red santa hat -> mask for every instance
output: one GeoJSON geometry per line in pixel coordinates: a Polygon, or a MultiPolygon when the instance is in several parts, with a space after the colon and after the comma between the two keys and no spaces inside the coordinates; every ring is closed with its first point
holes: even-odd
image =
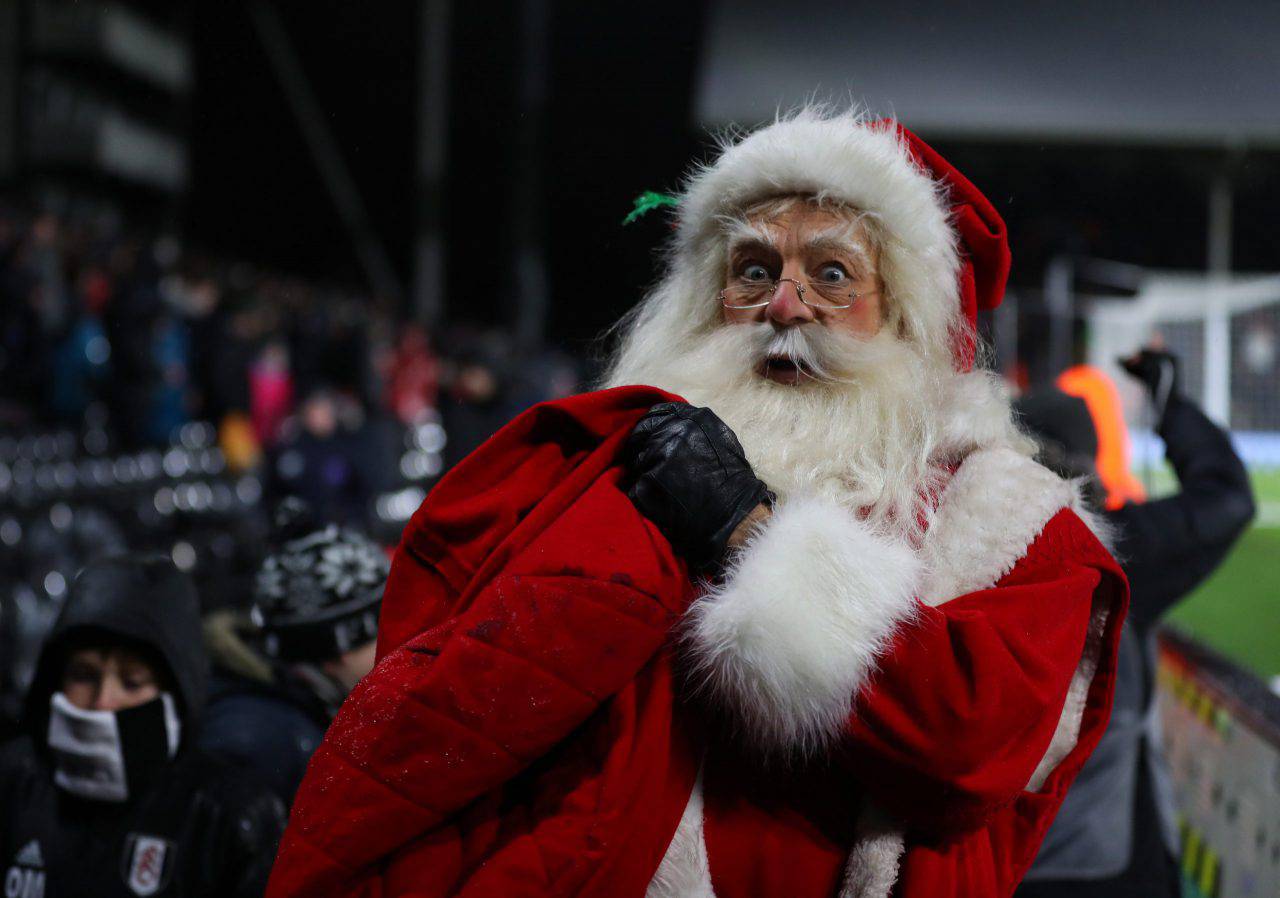
{"type": "Polygon", "coordinates": [[[907,333],[925,347],[951,346],[957,367],[965,371],[974,363],[976,311],[996,308],[1002,299],[1010,262],[1005,223],[980,191],[926,143],[891,119],[870,120],[856,111],[840,113],[809,107],[728,144],[715,161],[694,172],[683,191],[677,230],[675,268],[712,273],[698,261],[712,259],[722,271],[725,248],[724,218],[767,198],[797,194],[843,202],[873,217],[882,236],[881,271],[892,301],[898,303],[907,333]]]}

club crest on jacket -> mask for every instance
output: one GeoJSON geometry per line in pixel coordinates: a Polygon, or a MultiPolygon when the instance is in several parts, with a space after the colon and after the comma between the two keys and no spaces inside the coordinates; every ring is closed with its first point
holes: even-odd
{"type": "Polygon", "coordinates": [[[135,833],[130,833],[126,839],[122,859],[122,874],[126,884],[137,896],[148,896],[156,894],[167,886],[171,877],[176,846],[170,841],[157,836],[135,833]]]}

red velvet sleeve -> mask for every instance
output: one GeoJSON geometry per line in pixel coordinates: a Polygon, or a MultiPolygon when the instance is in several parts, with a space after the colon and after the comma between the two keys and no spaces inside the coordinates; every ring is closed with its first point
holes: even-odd
{"type": "Polygon", "coordinates": [[[637,417],[663,394],[635,387],[537,408],[518,419],[445,479],[405,532],[384,600],[379,663],[349,696],[314,755],[293,808],[267,891],[272,898],[381,895],[381,865],[397,850],[425,834],[478,797],[500,786],[557,744],[634,677],[664,643],[669,628],[690,596],[685,570],[650,523],[640,517],[618,485],[611,459],[637,417]]]}
{"type": "Polygon", "coordinates": [[[479,592],[463,616],[414,638],[389,654],[349,697],[314,757],[293,811],[268,893],[273,896],[376,895],[377,863],[406,843],[427,832],[479,796],[504,783],[578,727],[604,700],[624,686],[661,646],[677,610],[628,583],[571,574],[503,575],[479,592]]]}
{"type": "MultiPolygon", "coordinates": [[[[1115,563],[1073,512],[1061,511],[1047,525],[1021,561],[993,587],[959,597],[940,606],[922,608],[917,621],[899,631],[866,692],[855,702],[847,751],[855,771],[877,803],[910,826],[938,832],[981,825],[994,810],[1011,802],[1024,791],[1054,736],[1072,678],[1084,655],[1091,624],[1102,626],[1097,672],[1090,687],[1081,732],[1069,756],[1059,765],[1073,776],[1100,736],[1109,712],[1119,630],[1127,600],[1127,585],[1115,563]]],[[[1065,789],[1057,779],[1046,786],[1065,789]]]]}
{"type": "Polygon", "coordinates": [[[641,415],[655,403],[679,398],[649,387],[622,387],[537,405],[513,420],[441,478],[405,529],[384,594],[379,625],[378,652],[379,659],[418,634],[438,625],[470,601],[469,588],[488,581],[536,534],[545,528],[612,464],[616,451],[641,415]]]}

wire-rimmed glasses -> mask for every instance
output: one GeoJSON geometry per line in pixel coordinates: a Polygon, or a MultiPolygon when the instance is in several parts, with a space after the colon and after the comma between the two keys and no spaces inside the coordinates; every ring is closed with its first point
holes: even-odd
{"type": "Polygon", "coordinates": [[[799,300],[811,308],[826,311],[836,311],[850,308],[859,298],[879,293],[879,290],[858,292],[853,287],[853,282],[847,278],[838,283],[829,283],[819,280],[811,281],[808,286],[794,278],[780,278],[776,280],[753,280],[730,285],[720,291],[719,298],[725,308],[738,310],[760,308],[768,305],[783,282],[790,282],[795,286],[799,300]]]}

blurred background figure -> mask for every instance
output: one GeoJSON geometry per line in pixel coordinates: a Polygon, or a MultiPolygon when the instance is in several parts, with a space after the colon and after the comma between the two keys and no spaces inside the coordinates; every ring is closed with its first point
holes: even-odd
{"type": "Polygon", "coordinates": [[[148,423],[147,442],[151,444],[162,443],[189,420],[189,405],[191,400],[190,363],[191,349],[187,327],[171,311],[162,309],[155,318],[152,337],[152,362],[157,373],[148,423]]]}
{"type": "Polygon", "coordinates": [[[410,324],[402,330],[390,355],[385,391],[387,404],[397,420],[406,425],[416,424],[431,417],[437,407],[439,385],[441,374],[439,360],[433,350],[426,329],[419,325],[410,324]]]}
{"type": "MultiPolygon", "coordinates": [[[[362,465],[358,449],[363,421],[363,410],[344,415],[342,407],[344,399],[326,385],[316,385],[303,395],[296,416],[286,422],[282,436],[271,455],[273,459],[268,487],[271,497],[299,496],[323,517],[343,522],[358,522],[363,520],[371,494],[369,483],[373,473],[362,465]]],[[[346,402],[356,404],[358,400],[347,397],[346,402]]]]}
{"type": "Polygon", "coordinates": [[[1110,376],[1100,368],[1086,364],[1077,364],[1065,370],[1053,380],[1057,391],[1081,399],[1093,425],[1093,470],[1096,482],[1104,493],[1098,507],[1115,510],[1129,503],[1141,503],[1147,499],[1146,491],[1130,467],[1131,447],[1121,396],[1110,376]]]}
{"type": "MultiPolygon", "coordinates": [[[[1156,425],[1179,484],[1176,494],[1146,502],[1125,502],[1112,509],[1097,471],[1102,448],[1094,415],[1107,403],[1086,400],[1057,389],[1026,395],[1016,403],[1023,422],[1041,445],[1040,460],[1064,476],[1085,478],[1093,493],[1087,498],[1112,530],[1115,550],[1131,583],[1131,603],[1122,638],[1114,705],[1108,729],[1076,781],[1017,895],[1026,898],[1137,898],[1144,895],[1176,898],[1182,894],[1176,812],[1154,701],[1156,661],[1155,629],[1163,614],[1213,572],[1254,517],[1255,509],[1249,477],[1227,434],[1208,419],[1182,392],[1177,359],[1167,352],[1148,347],[1122,361],[1124,369],[1146,388],[1156,425]]],[[[1101,419],[1102,427],[1116,428],[1118,415],[1101,419]]],[[[1111,433],[1113,443],[1124,434],[1111,433]]],[[[1079,375],[1068,386],[1078,386],[1079,375]]]]}
{"type": "Polygon", "coordinates": [[[516,362],[510,340],[497,332],[471,334],[464,332],[457,335],[461,345],[451,364],[447,392],[440,412],[448,438],[444,459],[446,466],[451,467],[480,445],[519,410],[512,396],[516,362]]]}
{"type": "Polygon", "coordinates": [[[263,347],[249,371],[249,398],[255,432],[259,443],[272,449],[276,444],[283,424],[293,411],[294,387],[287,345],[281,340],[270,340],[263,347]]]}
{"type": "Polygon", "coordinates": [[[210,616],[204,629],[214,663],[212,689],[201,738],[201,746],[253,770],[287,803],[291,802],[309,759],[346,695],[374,665],[379,608],[390,559],[380,547],[356,531],[320,523],[304,503],[292,498],[276,508],[271,550],[258,573],[251,616],[224,611],[210,616]]]}
{"type": "Polygon", "coordinates": [[[53,364],[51,405],[58,420],[74,427],[83,417],[94,402],[102,400],[110,370],[110,346],[104,326],[104,313],[110,298],[111,287],[106,274],[98,269],[91,269],[81,274],[77,291],[79,306],[77,317],[57,351],[53,364]]]}
{"type": "Polygon", "coordinates": [[[196,748],[207,683],[207,662],[199,647],[199,609],[193,585],[166,559],[125,555],[105,558],[86,567],[73,584],[66,604],[40,654],[35,678],[27,697],[26,734],[0,749],[0,863],[5,865],[6,896],[117,896],[173,894],[248,898],[262,893],[285,820],[283,803],[263,786],[196,748]]]}

